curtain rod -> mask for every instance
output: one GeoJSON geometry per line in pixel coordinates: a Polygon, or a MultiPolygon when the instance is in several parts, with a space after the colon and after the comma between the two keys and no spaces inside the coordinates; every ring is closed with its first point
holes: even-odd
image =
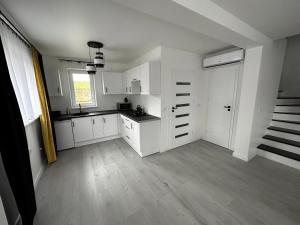
{"type": "Polygon", "coordinates": [[[16,35],[30,47],[32,47],[33,46],[21,32],[15,27],[13,23],[11,23],[9,19],[5,16],[1,10],[0,11],[0,20],[4,22],[16,35]]]}

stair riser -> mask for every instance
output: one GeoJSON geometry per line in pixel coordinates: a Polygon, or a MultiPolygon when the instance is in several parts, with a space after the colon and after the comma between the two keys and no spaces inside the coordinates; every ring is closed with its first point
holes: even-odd
{"type": "Polygon", "coordinates": [[[298,154],[300,154],[300,148],[298,147],[293,146],[277,142],[271,140],[263,139],[262,143],[266,145],[268,145],[272,147],[281,149],[286,151],[291,152],[298,154]]]}
{"type": "Polygon", "coordinates": [[[273,136],[287,139],[300,142],[300,135],[291,134],[277,131],[267,129],[266,134],[271,135],[273,136]]]}
{"type": "Polygon", "coordinates": [[[273,121],[271,122],[271,126],[273,126],[283,128],[291,129],[300,131],[300,124],[294,124],[281,122],[273,121]]]}
{"type": "Polygon", "coordinates": [[[276,105],[279,104],[300,104],[300,99],[277,99],[276,101],[276,105]]]}
{"type": "Polygon", "coordinates": [[[300,115],[296,115],[284,114],[278,114],[274,113],[273,115],[273,119],[284,120],[299,121],[300,121],[300,115]]]}
{"type": "Polygon", "coordinates": [[[291,112],[289,113],[293,112],[300,113],[300,107],[298,106],[276,106],[274,111],[277,112],[291,112]]]}
{"type": "Polygon", "coordinates": [[[262,150],[259,149],[257,153],[258,153],[259,156],[272,160],[277,162],[300,170],[300,162],[295,160],[284,157],[273,153],[262,150]]]}

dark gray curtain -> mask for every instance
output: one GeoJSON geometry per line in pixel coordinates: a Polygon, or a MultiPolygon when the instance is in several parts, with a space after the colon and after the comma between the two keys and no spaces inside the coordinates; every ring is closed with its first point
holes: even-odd
{"type": "Polygon", "coordinates": [[[1,154],[0,156],[0,193],[8,222],[9,225],[14,225],[18,219],[20,215],[16,204],[15,199],[13,194],[9,183],[7,177],[3,164],[1,154]]]}

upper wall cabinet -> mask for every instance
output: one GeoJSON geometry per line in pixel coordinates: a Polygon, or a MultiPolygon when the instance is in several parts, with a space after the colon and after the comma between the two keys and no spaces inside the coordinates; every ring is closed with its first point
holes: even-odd
{"type": "Polygon", "coordinates": [[[139,66],[133,68],[124,72],[123,79],[123,90],[124,94],[131,94],[154,95],[159,95],[160,93],[160,62],[154,61],[150,62],[147,62],[139,66]],[[139,87],[136,86],[138,85],[139,87]]]}
{"type": "Polygon", "coordinates": [[[47,66],[47,64],[45,64],[44,70],[45,72],[46,82],[49,96],[63,96],[63,93],[61,84],[61,80],[60,71],[56,68],[58,67],[47,66]]]}
{"type": "Polygon", "coordinates": [[[161,85],[160,79],[161,81],[160,70],[160,62],[156,61],[151,61],[153,62],[148,62],[141,65],[140,68],[141,73],[140,77],[141,83],[141,93],[139,94],[148,95],[159,95],[161,91],[161,85]]]}
{"type": "Polygon", "coordinates": [[[122,73],[112,72],[103,72],[102,75],[103,93],[104,95],[123,94],[123,75],[122,73]]]}

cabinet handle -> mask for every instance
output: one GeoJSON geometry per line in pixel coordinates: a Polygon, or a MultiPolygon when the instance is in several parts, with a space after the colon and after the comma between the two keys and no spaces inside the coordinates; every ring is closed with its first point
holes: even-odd
{"type": "Polygon", "coordinates": [[[108,91],[108,88],[106,86],[105,88],[105,93],[109,92],[108,91]]]}
{"type": "Polygon", "coordinates": [[[57,87],[57,91],[59,95],[60,92],[60,87],[57,87]]]}
{"type": "Polygon", "coordinates": [[[142,86],[140,86],[140,92],[142,92],[142,86]]]}
{"type": "Polygon", "coordinates": [[[75,124],[72,120],[71,125],[73,127],[75,127],[75,124]]]}
{"type": "Polygon", "coordinates": [[[131,129],[129,127],[125,125],[126,128],[129,129],[131,129]]]}
{"type": "Polygon", "coordinates": [[[131,87],[129,87],[129,91],[131,94],[131,87]]]}
{"type": "Polygon", "coordinates": [[[126,93],[128,91],[128,87],[126,87],[126,93]]]}
{"type": "Polygon", "coordinates": [[[95,124],[95,120],[93,119],[92,118],[92,123],[95,124]]]}
{"type": "Polygon", "coordinates": [[[104,123],[106,123],[106,119],[104,118],[102,118],[104,123]]]}
{"type": "Polygon", "coordinates": [[[130,137],[126,135],[127,139],[130,139],[130,137]]]}

